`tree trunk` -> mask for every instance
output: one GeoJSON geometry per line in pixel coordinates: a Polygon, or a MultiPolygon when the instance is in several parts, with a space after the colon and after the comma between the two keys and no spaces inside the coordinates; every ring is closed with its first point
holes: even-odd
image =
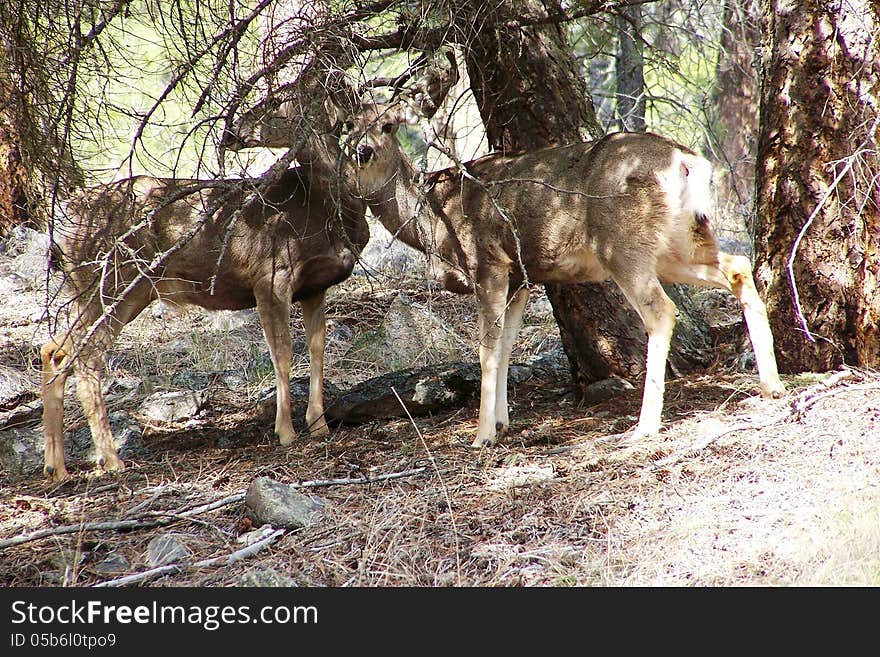
{"type": "Polygon", "coordinates": [[[787,0],[764,0],[762,11],[765,28],[757,182],[757,279],[763,284],[781,371],[826,370],[845,364],[877,368],[880,364],[880,192],[878,188],[878,76],[880,64],[877,5],[866,0],[814,0],[804,3],[787,0]]]}
{"type": "MultiPolygon", "coordinates": [[[[582,130],[591,138],[600,134],[589,92],[578,74],[572,52],[561,29],[555,25],[505,28],[496,18],[493,30],[477,31],[466,43],[465,51],[471,84],[486,127],[490,147],[497,151],[531,149],[583,139],[582,130]]],[[[641,320],[614,284],[544,285],[559,327],[562,343],[569,360],[576,389],[581,393],[590,383],[614,374],[629,379],[640,378],[645,369],[646,334],[641,320]]],[[[670,355],[672,370],[680,373],[705,365],[708,341],[704,323],[680,321],[676,330],[670,355]]],[[[504,3],[502,10],[515,14],[540,15],[541,5],[531,0],[504,3]]],[[[479,24],[481,2],[474,2],[474,9],[464,19],[462,26],[479,24]]],[[[673,297],[683,314],[687,305],[673,293],[673,297]]]]}
{"type": "Polygon", "coordinates": [[[752,214],[754,206],[755,158],[758,129],[759,95],[758,76],[754,66],[754,51],[760,43],[760,31],[758,9],[754,0],[724,0],[720,48],[716,68],[716,80],[709,109],[712,131],[714,157],[718,176],[719,207],[724,209],[732,224],[729,228],[748,231],[751,236],[754,228],[752,214]]]}
{"type": "MultiPolygon", "coordinates": [[[[32,224],[29,212],[27,189],[28,176],[22,158],[20,147],[20,137],[12,113],[0,106],[0,237],[7,235],[15,226],[32,224]]],[[[0,98],[10,98],[11,96],[6,86],[8,82],[3,73],[0,71],[0,98]]]]}
{"type": "Polygon", "coordinates": [[[641,5],[632,5],[621,9],[617,19],[618,43],[616,62],[616,77],[617,87],[616,92],[618,124],[621,131],[644,132],[646,128],[646,103],[642,48],[641,23],[641,5]]]}

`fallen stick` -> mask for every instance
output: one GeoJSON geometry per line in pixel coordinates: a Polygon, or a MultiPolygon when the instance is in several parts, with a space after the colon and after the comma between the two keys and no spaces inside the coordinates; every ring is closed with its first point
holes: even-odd
{"type": "Polygon", "coordinates": [[[58,526],[52,528],[37,530],[8,539],[0,540],[0,549],[51,536],[90,531],[100,531],[111,530],[115,531],[150,528],[166,525],[240,501],[244,500],[244,493],[238,493],[214,502],[197,507],[181,513],[175,512],[170,516],[157,511],[150,514],[160,517],[150,518],[142,518],[113,521],[92,522],[58,526]]]}
{"type": "Polygon", "coordinates": [[[201,560],[190,564],[171,564],[95,584],[92,588],[111,587],[119,587],[139,583],[169,574],[216,566],[230,565],[240,560],[245,559],[263,550],[285,533],[285,529],[277,529],[263,539],[228,555],[201,560]]]}
{"type": "Polygon", "coordinates": [[[760,430],[801,414],[818,402],[826,398],[849,392],[880,389],[880,383],[872,383],[849,385],[828,390],[824,392],[815,392],[820,388],[830,388],[851,375],[848,369],[842,373],[838,373],[801,393],[790,405],[786,410],[762,422],[739,424],[694,443],[687,449],[673,454],[667,457],[651,463],[650,469],[655,470],[668,467],[686,458],[694,457],[707,447],[730,433],[746,430],[760,430]]]}
{"type": "MultiPolygon", "coordinates": [[[[147,514],[152,517],[112,521],[92,522],[66,525],[34,531],[7,539],[0,540],[0,550],[9,547],[51,536],[91,531],[146,529],[167,525],[244,500],[246,492],[242,491],[216,501],[181,511],[151,511],[147,514]]],[[[404,471],[372,476],[319,480],[314,480],[289,484],[294,488],[309,488],[342,485],[365,484],[402,478],[421,474],[426,467],[420,467],[404,471]]]]}

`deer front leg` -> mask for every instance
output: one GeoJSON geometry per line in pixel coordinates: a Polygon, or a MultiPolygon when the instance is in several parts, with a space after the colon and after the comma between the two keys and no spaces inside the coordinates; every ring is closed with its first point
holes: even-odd
{"type": "Polygon", "coordinates": [[[98,467],[106,471],[121,471],[125,467],[117,453],[102,392],[103,356],[98,352],[81,353],[75,366],[77,377],[77,393],[87,419],[96,451],[96,462],[98,467]]]}
{"type": "Polygon", "coordinates": [[[41,394],[43,402],[43,419],[45,443],[44,458],[44,474],[55,481],[61,481],[70,476],[65,466],[63,424],[65,384],[69,374],[67,367],[69,363],[69,355],[66,347],[68,343],[58,344],[53,338],[41,348],[42,385],[41,394]]]}
{"type": "Polygon", "coordinates": [[[281,445],[290,445],[296,436],[291,417],[290,372],[292,352],[289,323],[289,308],[288,297],[277,294],[275,289],[270,286],[265,289],[255,289],[258,311],[274,368],[276,387],[276,415],[274,429],[281,445]]]}
{"type": "Polygon", "coordinates": [[[303,321],[307,337],[310,361],[309,397],[306,415],[306,424],[311,434],[318,435],[324,435],[330,432],[324,415],[323,396],[323,374],[326,337],[325,296],[323,292],[308,299],[304,299],[300,301],[303,314],[303,321]]]}
{"type": "Polygon", "coordinates": [[[733,293],[742,305],[748,331],[756,359],[762,396],[769,398],[780,398],[785,392],[785,387],[779,377],[774,351],[774,343],[766,312],[766,308],[757,291],[752,274],[751,262],[745,256],[734,256],[724,253],[719,253],[721,269],[733,293]]]}
{"type": "Polygon", "coordinates": [[[522,324],[523,314],[529,298],[529,290],[524,287],[516,291],[509,300],[504,319],[496,387],[495,419],[497,430],[497,440],[503,438],[509,426],[508,389],[508,379],[509,361],[512,350],[522,324]]]}
{"type": "Polygon", "coordinates": [[[499,374],[499,368],[502,352],[502,336],[505,318],[505,303],[507,295],[507,282],[506,277],[502,285],[491,280],[488,284],[477,285],[479,352],[481,368],[481,388],[479,418],[477,435],[471,447],[481,447],[494,445],[497,440],[498,428],[496,415],[499,374]]]}

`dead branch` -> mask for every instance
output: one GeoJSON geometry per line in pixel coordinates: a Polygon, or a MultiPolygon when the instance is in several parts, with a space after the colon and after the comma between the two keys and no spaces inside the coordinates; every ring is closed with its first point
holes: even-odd
{"type": "Polygon", "coordinates": [[[277,529],[265,538],[228,555],[201,560],[190,564],[171,564],[155,568],[142,572],[95,584],[94,588],[107,587],[119,587],[146,581],[169,574],[182,572],[196,569],[231,565],[240,560],[245,559],[261,551],[273,543],[285,533],[285,529],[277,529]]]}
{"type": "MultiPolygon", "coordinates": [[[[115,531],[152,528],[169,525],[179,520],[190,520],[194,517],[244,500],[246,492],[242,491],[215,501],[182,511],[151,511],[146,515],[153,516],[121,520],[70,524],[34,531],[7,539],[0,540],[0,549],[6,548],[51,536],[91,531],[115,531]]],[[[408,470],[364,477],[313,480],[289,484],[293,488],[310,488],[349,485],[366,484],[419,475],[425,471],[425,466],[408,470]]]]}
{"type": "Polygon", "coordinates": [[[51,536],[90,531],[115,531],[151,528],[168,525],[174,522],[185,519],[244,500],[244,492],[228,496],[228,497],[181,512],[175,512],[171,515],[153,511],[151,515],[160,516],[153,518],[139,518],[126,520],[80,523],[60,526],[31,532],[8,539],[0,540],[0,549],[9,547],[51,536]]]}
{"type": "Polygon", "coordinates": [[[789,406],[786,410],[762,422],[739,424],[695,442],[687,449],[673,454],[665,458],[651,463],[649,469],[656,470],[668,467],[688,458],[696,456],[707,447],[727,435],[738,431],[749,430],[760,430],[787,420],[794,416],[799,416],[809,408],[818,402],[829,397],[849,392],[869,390],[880,390],[880,383],[870,383],[854,385],[847,385],[820,393],[819,389],[826,389],[837,385],[842,381],[854,376],[854,371],[847,369],[832,375],[825,380],[812,386],[799,395],[789,406]]]}

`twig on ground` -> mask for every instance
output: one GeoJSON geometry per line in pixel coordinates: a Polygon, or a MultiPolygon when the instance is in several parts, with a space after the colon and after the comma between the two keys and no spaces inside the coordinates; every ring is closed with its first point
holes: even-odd
{"type": "Polygon", "coordinates": [[[874,383],[847,386],[817,393],[820,388],[832,388],[844,380],[854,376],[854,371],[845,369],[810,387],[800,394],[789,406],[786,410],[762,422],[744,423],[729,428],[693,443],[688,449],[672,454],[665,458],[653,462],[648,466],[651,470],[655,470],[673,465],[686,458],[690,458],[698,454],[707,447],[728,434],[744,430],[760,430],[781,422],[789,418],[800,414],[819,401],[832,396],[849,392],[880,389],[880,384],[874,383]]]}
{"type": "Polygon", "coordinates": [[[285,533],[285,529],[277,529],[265,538],[228,555],[201,560],[190,564],[169,564],[138,573],[94,584],[94,588],[105,587],[119,587],[146,581],[169,574],[210,567],[230,565],[236,562],[250,557],[268,547],[285,533]]]}
{"type": "MultiPolygon", "coordinates": [[[[188,509],[176,511],[150,511],[146,514],[153,517],[145,517],[111,521],[94,522],[73,524],[38,530],[7,539],[0,540],[0,549],[52,536],[80,532],[94,531],[146,529],[168,525],[181,520],[187,520],[197,516],[244,500],[246,493],[242,491],[216,501],[188,509]]],[[[315,480],[289,484],[294,488],[304,488],[325,487],[341,485],[365,484],[418,475],[425,471],[425,466],[404,471],[364,477],[315,480]]]]}
{"type": "Polygon", "coordinates": [[[396,398],[405,411],[421,442],[434,468],[441,486],[447,506],[449,510],[455,548],[457,585],[461,587],[461,568],[460,553],[457,528],[453,508],[447,487],[438,466],[419,429],[395,388],[392,385],[391,389],[396,398]]]}
{"type": "Polygon", "coordinates": [[[228,497],[179,513],[173,511],[171,515],[161,512],[151,512],[151,515],[158,516],[154,518],[142,518],[112,521],[93,522],[65,525],[31,532],[0,541],[0,549],[51,536],[88,531],[113,531],[152,528],[159,526],[164,526],[180,520],[189,519],[194,516],[231,504],[242,501],[245,493],[238,493],[228,497]]]}

